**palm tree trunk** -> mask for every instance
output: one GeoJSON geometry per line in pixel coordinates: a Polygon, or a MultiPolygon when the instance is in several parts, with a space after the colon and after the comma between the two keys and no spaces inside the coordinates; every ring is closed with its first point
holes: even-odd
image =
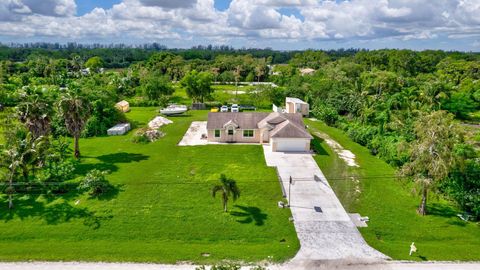
{"type": "Polygon", "coordinates": [[[223,196],[223,200],[224,212],[227,212],[227,203],[228,199],[226,194],[224,192],[223,196]]]}
{"type": "Polygon", "coordinates": [[[10,191],[9,192],[8,204],[9,210],[13,208],[14,207],[13,202],[13,179],[15,171],[15,167],[12,167],[11,170],[11,174],[9,180],[10,191]]]}
{"type": "Polygon", "coordinates": [[[14,207],[13,202],[13,195],[11,194],[9,194],[9,198],[8,203],[9,210],[13,208],[14,207]]]}
{"type": "Polygon", "coordinates": [[[420,204],[417,210],[418,214],[425,216],[426,214],[427,195],[427,189],[425,185],[423,185],[422,190],[422,199],[420,204]]]}
{"type": "Polygon", "coordinates": [[[74,155],[76,159],[77,157],[77,160],[80,156],[79,143],[79,136],[75,135],[77,136],[74,136],[74,155]]]}
{"type": "Polygon", "coordinates": [[[22,167],[21,165],[22,173],[23,177],[25,182],[29,182],[28,181],[29,172],[27,166],[23,165],[22,167]]]}

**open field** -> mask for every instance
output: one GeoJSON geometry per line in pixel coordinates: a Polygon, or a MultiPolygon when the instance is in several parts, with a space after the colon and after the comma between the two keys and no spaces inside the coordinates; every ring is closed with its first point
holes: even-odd
{"type": "Polygon", "coordinates": [[[314,157],[344,206],[350,212],[357,212],[370,218],[367,228],[360,228],[361,233],[370,245],[394,259],[417,260],[480,260],[480,228],[478,224],[471,222],[464,222],[455,215],[460,211],[450,203],[440,198],[431,197],[428,202],[430,215],[423,217],[416,214],[416,208],[421,199],[412,192],[411,186],[395,178],[395,170],[383,161],[371,155],[367,149],[353,142],[339,130],[314,121],[306,120],[312,131],[316,130],[327,134],[345,148],[353,152],[356,156],[356,161],[361,167],[349,167],[336,155],[322,139],[316,139],[314,143],[319,154],[314,157]],[[414,241],[419,251],[410,257],[408,253],[410,243],[414,241]],[[359,180],[357,184],[354,179],[359,180]]]}
{"type": "MultiPolygon", "coordinates": [[[[162,128],[167,135],[155,143],[147,144],[135,144],[131,142],[132,132],[125,136],[81,139],[80,144],[83,158],[77,172],[80,176],[93,169],[109,170],[108,180],[117,187],[114,191],[99,199],[90,199],[86,196],[73,191],[61,197],[43,195],[15,197],[15,210],[9,211],[4,197],[0,201],[0,228],[2,232],[0,260],[58,260],[158,262],[171,263],[182,261],[205,263],[226,259],[246,261],[257,261],[269,258],[274,261],[282,261],[294,256],[299,247],[293,224],[288,220],[290,213],[288,209],[279,209],[276,204],[282,199],[280,186],[274,169],[266,167],[261,146],[214,146],[180,147],[176,146],[192,120],[206,120],[206,111],[196,111],[187,116],[171,118],[175,123],[162,128]],[[220,173],[236,179],[242,193],[239,201],[229,203],[230,213],[223,213],[220,198],[211,198],[210,188],[216,183],[220,173]]],[[[133,108],[126,116],[140,126],[145,125],[155,114],[155,108],[133,108]]]]}

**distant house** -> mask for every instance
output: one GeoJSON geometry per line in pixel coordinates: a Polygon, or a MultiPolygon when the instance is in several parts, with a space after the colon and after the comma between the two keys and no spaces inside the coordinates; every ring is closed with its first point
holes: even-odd
{"type": "Polygon", "coordinates": [[[288,113],[299,113],[303,115],[304,116],[308,116],[309,114],[309,104],[297,98],[287,97],[286,99],[286,103],[285,112],[288,113]]]}
{"type": "Polygon", "coordinates": [[[307,75],[311,75],[315,73],[317,71],[314,69],[308,68],[304,68],[299,70],[302,76],[307,75]]]}
{"type": "Polygon", "coordinates": [[[119,111],[124,112],[128,112],[130,110],[129,105],[129,103],[127,101],[123,100],[115,104],[115,106],[119,111]]]}
{"type": "Polygon", "coordinates": [[[291,151],[302,152],[310,150],[310,143],[312,136],[306,131],[301,114],[297,113],[292,114],[259,112],[215,113],[208,113],[207,131],[208,133],[207,138],[209,142],[232,143],[269,143],[272,151],[287,152],[291,151]]]}

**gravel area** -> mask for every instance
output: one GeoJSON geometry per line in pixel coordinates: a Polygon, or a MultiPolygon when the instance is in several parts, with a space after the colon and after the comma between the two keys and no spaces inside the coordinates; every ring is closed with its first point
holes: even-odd
{"type": "Polygon", "coordinates": [[[206,145],[208,142],[206,138],[206,136],[203,140],[202,135],[207,135],[207,122],[205,121],[196,121],[192,122],[189,128],[182,139],[179,143],[178,145],[181,146],[185,146],[206,145]]]}

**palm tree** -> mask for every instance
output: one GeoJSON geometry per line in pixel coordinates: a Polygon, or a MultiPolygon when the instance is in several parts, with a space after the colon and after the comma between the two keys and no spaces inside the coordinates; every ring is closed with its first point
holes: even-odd
{"type": "Polygon", "coordinates": [[[234,201],[240,197],[240,191],[237,185],[236,186],[236,181],[232,179],[228,179],[224,174],[221,174],[220,179],[221,185],[217,185],[212,188],[212,195],[214,198],[217,192],[221,192],[224,211],[227,212],[227,203],[230,196],[232,196],[233,200],[234,201]]]}
{"type": "Polygon", "coordinates": [[[64,119],[66,128],[70,134],[74,139],[74,156],[78,159],[80,156],[79,144],[79,140],[81,133],[85,127],[86,123],[90,116],[90,103],[84,98],[80,96],[75,93],[70,92],[62,96],[58,104],[59,110],[61,114],[64,119]]]}
{"type": "Polygon", "coordinates": [[[0,167],[7,167],[6,180],[9,184],[9,186],[6,190],[6,192],[9,196],[9,209],[13,208],[13,194],[15,190],[13,186],[18,170],[21,169],[23,174],[24,180],[27,181],[28,179],[28,166],[36,161],[43,145],[44,137],[40,137],[36,139],[32,139],[32,134],[28,132],[26,138],[20,140],[13,146],[7,150],[2,153],[0,160],[0,167]]]}
{"type": "Polygon", "coordinates": [[[20,103],[17,107],[17,111],[18,119],[23,123],[32,134],[34,140],[42,136],[46,136],[50,133],[51,121],[52,109],[49,103],[40,99],[37,95],[31,100],[26,100],[20,103]]]}

